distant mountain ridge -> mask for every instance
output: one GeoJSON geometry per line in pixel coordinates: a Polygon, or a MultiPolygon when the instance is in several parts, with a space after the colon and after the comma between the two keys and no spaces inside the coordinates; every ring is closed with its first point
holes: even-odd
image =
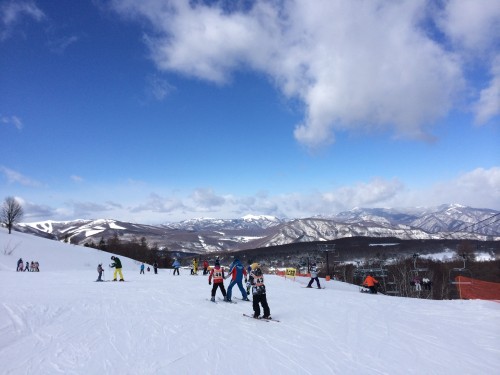
{"type": "Polygon", "coordinates": [[[122,241],[145,237],[148,243],[157,243],[159,247],[173,251],[201,253],[219,251],[232,251],[281,245],[302,242],[325,241],[348,237],[364,236],[369,237],[392,237],[402,239],[456,239],[464,238],[482,240],[500,240],[500,211],[474,208],[454,204],[430,208],[390,209],[380,208],[356,208],[328,217],[317,217],[287,220],[265,215],[248,215],[238,219],[224,219],[200,218],[158,225],[148,225],[124,222],[110,219],[65,221],[66,222],[48,221],[18,224],[16,230],[58,240],[65,240],[82,245],[91,241],[97,244],[101,238],[106,239],[117,234],[122,241]]]}

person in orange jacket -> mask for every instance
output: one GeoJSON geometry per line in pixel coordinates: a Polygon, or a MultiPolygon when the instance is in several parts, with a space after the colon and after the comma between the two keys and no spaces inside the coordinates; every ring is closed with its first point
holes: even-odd
{"type": "Polygon", "coordinates": [[[365,279],[362,285],[368,288],[370,293],[373,294],[377,294],[377,290],[378,282],[371,274],[368,274],[368,275],[365,279]]]}

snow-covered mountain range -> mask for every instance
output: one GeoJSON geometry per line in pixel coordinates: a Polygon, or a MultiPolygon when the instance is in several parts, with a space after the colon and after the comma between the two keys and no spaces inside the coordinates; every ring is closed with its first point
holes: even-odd
{"type": "Polygon", "coordinates": [[[220,219],[200,218],[159,225],[148,225],[124,222],[109,219],[68,221],[64,222],[50,221],[18,224],[16,230],[58,240],[66,240],[78,244],[84,244],[91,241],[97,244],[101,239],[106,239],[116,234],[124,241],[145,237],[149,244],[156,243],[161,248],[166,248],[173,251],[201,253],[215,251],[230,251],[266,247],[301,242],[325,241],[348,237],[364,236],[369,237],[393,237],[401,239],[455,239],[500,240],[500,212],[489,209],[480,209],[454,204],[430,208],[392,209],[377,208],[371,209],[357,208],[328,217],[317,217],[297,219],[279,219],[275,217],[248,215],[238,219],[220,219]]]}

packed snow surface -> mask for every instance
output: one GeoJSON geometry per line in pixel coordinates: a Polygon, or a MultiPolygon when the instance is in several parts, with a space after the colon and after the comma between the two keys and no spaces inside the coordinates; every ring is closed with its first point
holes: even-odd
{"type": "MultiPolygon", "coordinates": [[[[306,279],[292,281],[266,274],[267,297],[273,317],[281,322],[269,322],[243,317],[243,313],[252,314],[252,303],[236,300],[237,304],[211,303],[207,276],[189,276],[187,269],[174,277],[169,270],[160,269],[157,275],[152,272],[140,275],[138,262],[121,257],[125,282],[95,282],[97,263],[104,263],[106,280],[111,278],[110,253],[57,242],[15,232],[10,235],[0,228],[0,374],[309,374],[495,374],[500,367],[500,303],[485,301],[439,301],[411,299],[359,293],[359,287],[335,281],[323,282],[327,289],[304,289],[306,279]],[[40,272],[15,272],[16,262],[20,259],[40,262],[40,272]]],[[[233,297],[241,297],[238,288],[233,288],[233,297]]]]}

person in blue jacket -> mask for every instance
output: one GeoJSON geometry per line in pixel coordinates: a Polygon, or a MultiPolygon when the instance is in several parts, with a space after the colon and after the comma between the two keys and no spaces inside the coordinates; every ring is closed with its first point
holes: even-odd
{"type": "Polygon", "coordinates": [[[229,269],[227,278],[230,274],[232,278],[228,288],[226,301],[231,302],[232,290],[233,286],[237,284],[240,290],[242,295],[242,299],[245,301],[249,301],[246,291],[243,286],[242,281],[245,275],[245,282],[247,282],[247,272],[245,268],[241,263],[238,258],[235,258],[229,269]]]}
{"type": "Polygon", "coordinates": [[[172,266],[174,269],[173,275],[175,275],[177,271],[177,276],[178,275],[180,275],[179,270],[179,269],[181,266],[180,262],[176,259],[175,259],[172,265],[172,266]]]}

